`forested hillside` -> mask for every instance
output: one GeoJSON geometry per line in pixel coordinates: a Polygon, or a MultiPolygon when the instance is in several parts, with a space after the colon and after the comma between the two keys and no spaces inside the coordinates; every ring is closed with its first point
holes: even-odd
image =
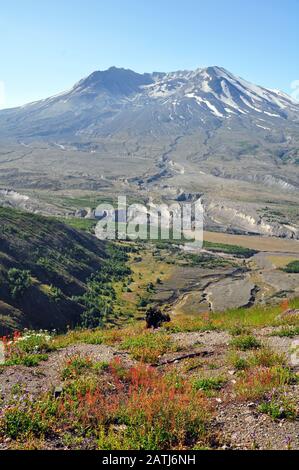
{"type": "Polygon", "coordinates": [[[91,235],[78,231],[55,220],[0,207],[0,335],[16,329],[29,328],[64,329],[68,326],[72,327],[81,322],[90,323],[90,317],[96,318],[95,323],[99,325],[101,312],[112,312],[112,300],[101,293],[113,277],[112,270],[117,266],[116,276],[122,276],[126,271],[125,263],[126,255],[121,249],[103,243],[91,235]],[[105,286],[99,281],[101,272],[105,286]],[[97,296],[93,295],[94,289],[98,289],[97,296]],[[101,300],[101,305],[94,304],[101,300]]]}

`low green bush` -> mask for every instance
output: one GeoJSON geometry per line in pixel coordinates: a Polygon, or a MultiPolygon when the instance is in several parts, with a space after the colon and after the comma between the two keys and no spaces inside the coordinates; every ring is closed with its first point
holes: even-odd
{"type": "Polygon", "coordinates": [[[244,351],[255,349],[257,349],[261,347],[261,345],[260,341],[253,336],[251,335],[243,335],[245,336],[240,336],[233,339],[230,343],[231,347],[232,347],[239,350],[244,351]]]}
{"type": "Polygon", "coordinates": [[[14,268],[10,268],[8,272],[8,279],[10,292],[13,299],[17,299],[23,296],[25,292],[32,284],[31,276],[30,271],[26,270],[22,270],[14,268]]]}

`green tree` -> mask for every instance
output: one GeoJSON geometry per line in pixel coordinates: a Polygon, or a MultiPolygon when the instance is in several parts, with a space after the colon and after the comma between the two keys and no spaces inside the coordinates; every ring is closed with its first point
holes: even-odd
{"type": "Polygon", "coordinates": [[[8,271],[8,275],[9,287],[12,298],[15,299],[22,297],[27,289],[32,285],[31,275],[30,271],[26,270],[22,270],[14,268],[12,268],[8,271]]]}

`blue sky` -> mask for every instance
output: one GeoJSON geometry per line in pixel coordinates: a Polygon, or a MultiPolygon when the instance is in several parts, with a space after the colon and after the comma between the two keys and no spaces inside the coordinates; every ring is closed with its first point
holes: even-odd
{"type": "Polygon", "coordinates": [[[10,107],[49,96],[69,88],[77,81],[95,70],[105,69],[113,65],[129,68],[139,72],[164,71],[195,68],[210,65],[219,65],[242,77],[258,84],[291,92],[291,82],[299,79],[299,62],[298,58],[299,32],[298,24],[299,0],[96,0],[0,0],[0,42],[1,46],[0,81],[0,107],[10,107]]]}

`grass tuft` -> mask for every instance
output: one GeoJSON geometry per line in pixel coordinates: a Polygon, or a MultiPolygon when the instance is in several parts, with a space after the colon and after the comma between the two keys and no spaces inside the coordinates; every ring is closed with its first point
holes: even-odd
{"type": "Polygon", "coordinates": [[[261,347],[261,345],[260,341],[253,336],[251,335],[244,335],[246,336],[241,336],[237,337],[230,342],[230,346],[235,349],[242,350],[240,351],[245,351],[255,349],[257,349],[261,347]]]}
{"type": "Polygon", "coordinates": [[[258,407],[258,411],[265,414],[269,415],[272,419],[277,420],[287,419],[288,420],[293,420],[297,419],[298,415],[296,404],[292,401],[286,397],[283,397],[279,399],[273,398],[267,401],[262,402],[258,407]]]}
{"type": "Polygon", "coordinates": [[[164,332],[159,332],[145,331],[142,333],[134,337],[128,338],[123,341],[120,346],[123,349],[128,351],[131,355],[133,359],[141,361],[147,363],[156,363],[161,356],[167,352],[173,352],[178,350],[178,348],[172,340],[170,335],[164,332]]]}
{"type": "Polygon", "coordinates": [[[228,381],[222,377],[215,377],[213,378],[204,378],[196,379],[193,381],[193,385],[196,390],[209,391],[217,390],[221,390],[226,383],[228,381]]]}

